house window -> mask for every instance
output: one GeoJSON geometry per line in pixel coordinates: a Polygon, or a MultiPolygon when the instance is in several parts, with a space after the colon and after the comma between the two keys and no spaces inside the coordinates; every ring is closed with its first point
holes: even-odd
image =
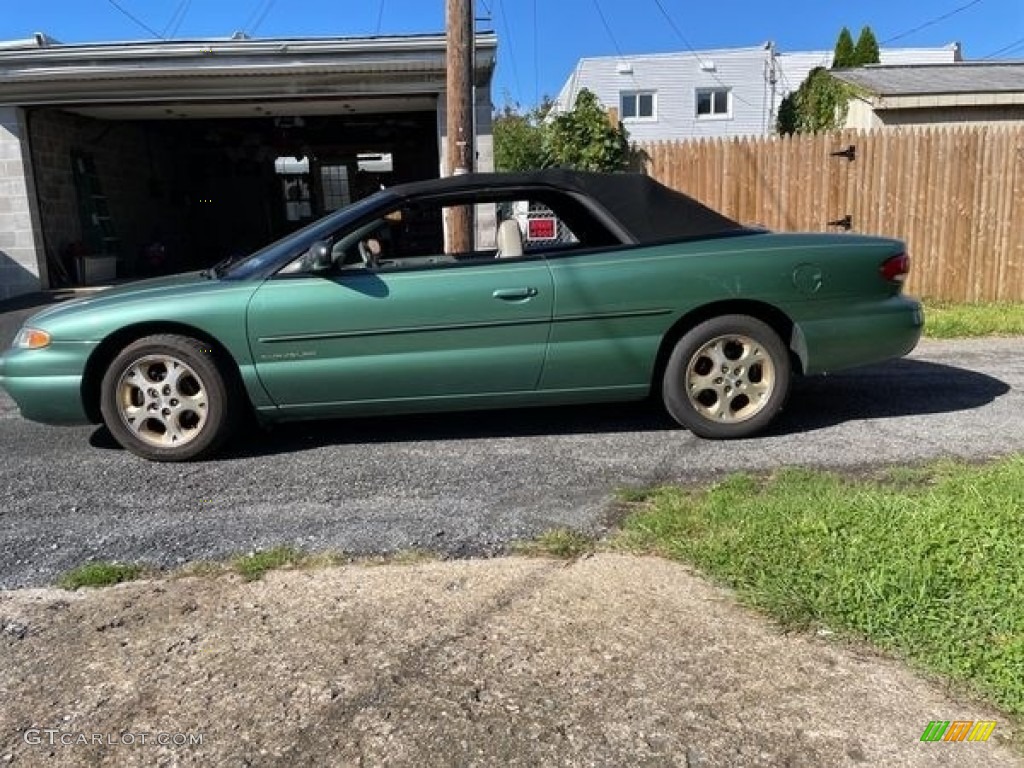
{"type": "Polygon", "coordinates": [[[656,94],[652,91],[643,92],[637,91],[629,91],[620,93],[620,113],[623,120],[656,120],[656,94]]]}
{"type": "Polygon", "coordinates": [[[698,118],[722,118],[731,116],[731,107],[730,88],[718,88],[714,89],[696,89],[696,114],[698,118]]]}

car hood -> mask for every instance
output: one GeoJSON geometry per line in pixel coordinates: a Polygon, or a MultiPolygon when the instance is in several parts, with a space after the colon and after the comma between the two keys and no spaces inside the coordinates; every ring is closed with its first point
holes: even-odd
{"type": "Polygon", "coordinates": [[[73,340],[93,340],[105,330],[105,326],[137,321],[184,319],[178,317],[180,308],[202,304],[210,307],[221,305],[221,295],[232,293],[252,293],[258,283],[211,278],[198,271],[165,277],[144,280],[100,291],[87,296],[47,307],[26,320],[24,325],[41,328],[48,331],[58,331],[63,338],[73,340]]]}

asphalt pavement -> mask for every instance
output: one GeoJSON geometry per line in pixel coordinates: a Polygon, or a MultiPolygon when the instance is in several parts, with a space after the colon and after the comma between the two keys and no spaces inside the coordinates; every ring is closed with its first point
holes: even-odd
{"type": "MultiPolygon", "coordinates": [[[[0,393],[0,589],[51,583],[59,573],[91,559],[130,561],[168,567],[282,545],[363,554],[419,549],[455,556],[486,556],[506,551],[510,543],[562,526],[599,534],[613,517],[615,489],[707,480],[736,470],[760,472],[793,465],[850,469],[919,462],[945,456],[975,459],[1024,451],[1024,338],[923,343],[909,358],[836,375],[797,381],[787,409],[769,433],[754,440],[707,442],[674,427],[657,407],[645,404],[305,423],[251,435],[214,461],[181,465],[147,463],[118,448],[102,427],[55,428],[21,420],[12,401],[0,393]]],[[[29,307],[0,314],[0,340],[5,346],[29,307]]]]}

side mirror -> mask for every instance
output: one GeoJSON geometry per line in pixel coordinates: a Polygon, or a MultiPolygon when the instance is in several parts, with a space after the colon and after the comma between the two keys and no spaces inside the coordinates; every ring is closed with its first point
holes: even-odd
{"type": "Polygon", "coordinates": [[[307,252],[303,260],[308,270],[315,273],[327,271],[331,268],[333,262],[330,241],[322,240],[314,243],[307,252]]]}

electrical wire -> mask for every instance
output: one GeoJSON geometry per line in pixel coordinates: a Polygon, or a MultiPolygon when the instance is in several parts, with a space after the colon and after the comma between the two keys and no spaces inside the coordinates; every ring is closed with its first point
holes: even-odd
{"type": "MultiPolygon", "coordinates": [[[[705,63],[702,59],[699,53],[682,32],[667,11],[661,0],[653,0],[671,28],[682,41],[687,48],[697,59],[701,67],[705,69],[705,63]]],[[[748,106],[752,107],[756,106],[734,92],[734,89],[722,80],[712,69],[708,69],[709,74],[723,87],[729,89],[733,98],[738,101],[748,106]]]]}
{"type": "Polygon", "coordinates": [[[270,0],[257,0],[256,4],[242,28],[243,31],[248,31],[260,16],[264,8],[269,4],[270,0]]]}
{"type": "Polygon", "coordinates": [[[380,0],[377,19],[375,35],[378,36],[381,34],[385,5],[385,0],[380,0]]]}
{"type": "Polygon", "coordinates": [[[148,32],[154,37],[160,39],[165,39],[161,34],[135,16],[116,2],[116,0],[107,0],[107,2],[121,13],[132,21],[141,28],[148,32]]]}
{"type": "Polygon", "coordinates": [[[161,36],[165,38],[167,37],[169,32],[188,1],[189,0],[180,0],[174,12],[161,32],[161,36]]]}
{"type": "Polygon", "coordinates": [[[256,22],[249,31],[254,35],[276,3],[276,0],[268,0],[266,6],[256,22]]]}
{"type": "Polygon", "coordinates": [[[497,0],[497,9],[500,13],[502,25],[508,42],[508,52],[513,74],[513,78],[516,86],[516,91],[517,101],[522,98],[522,91],[518,68],[515,56],[515,49],[510,28],[504,6],[503,0],[497,0]]]}
{"type": "Polygon", "coordinates": [[[882,41],[883,45],[902,39],[943,21],[968,9],[984,1],[985,0],[972,0],[946,13],[931,19],[913,28],[882,41]]]}
{"type": "Polygon", "coordinates": [[[172,38],[176,36],[190,9],[191,8],[192,0],[185,0],[183,10],[171,30],[170,35],[172,38]]]}
{"type": "Polygon", "coordinates": [[[533,36],[534,74],[534,103],[538,104],[540,99],[539,92],[539,83],[540,79],[539,70],[539,53],[538,42],[539,38],[538,11],[538,4],[537,0],[533,0],[532,6],[533,36]]]}
{"type": "Polygon", "coordinates": [[[592,0],[592,3],[612,43],[614,48],[620,59],[624,58],[621,47],[620,47],[611,27],[602,9],[598,0],[592,0]]]}
{"type": "Polygon", "coordinates": [[[1017,40],[981,58],[985,60],[991,59],[1003,54],[1017,52],[1015,51],[1024,47],[1024,37],[1017,40]]]}

